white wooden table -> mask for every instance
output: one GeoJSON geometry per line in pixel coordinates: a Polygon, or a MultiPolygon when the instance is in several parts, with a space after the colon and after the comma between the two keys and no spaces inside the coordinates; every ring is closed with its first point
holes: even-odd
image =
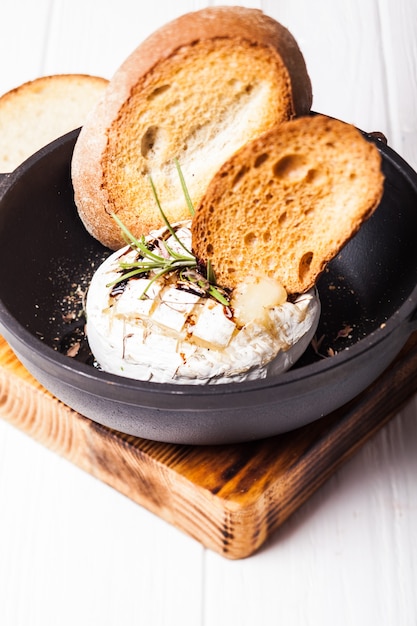
{"type": "MultiPolygon", "coordinates": [[[[416,626],[417,622],[417,401],[415,397],[394,419],[293,516],[260,552],[243,561],[229,561],[207,550],[188,537],[0,420],[0,625],[5,626],[163,625],[202,626],[237,625],[416,626]]],[[[265,0],[240,3],[261,8],[292,30],[304,54],[314,87],[314,109],[351,122],[363,129],[384,131],[392,147],[417,169],[417,2],[410,0],[265,0]]],[[[108,77],[148,33],[181,13],[219,3],[200,0],[154,0],[150,2],[126,0],[0,0],[0,93],[43,74],[82,72],[108,77]]]]}

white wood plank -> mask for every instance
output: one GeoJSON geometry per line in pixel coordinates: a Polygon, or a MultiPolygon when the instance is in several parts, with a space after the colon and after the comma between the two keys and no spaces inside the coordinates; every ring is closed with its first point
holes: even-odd
{"type": "Polygon", "coordinates": [[[233,0],[214,0],[211,4],[215,6],[232,6],[237,5],[248,8],[254,8],[261,9],[262,0],[241,0],[237,2],[233,0]]]}
{"type": "Polygon", "coordinates": [[[417,24],[415,3],[404,0],[399,0],[394,4],[388,0],[380,0],[379,5],[383,47],[386,71],[387,97],[389,102],[392,121],[393,133],[391,144],[413,167],[417,169],[417,40],[417,24]]]}
{"type": "Polygon", "coordinates": [[[352,0],[347,3],[342,0],[317,0],[310,2],[299,0],[290,3],[283,0],[263,0],[262,5],[263,10],[288,27],[295,37],[304,55],[313,86],[313,108],[317,111],[333,116],[354,124],[367,131],[380,130],[390,135],[389,121],[385,97],[385,87],[384,64],[381,55],[381,39],[377,1],[352,0]]]}
{"type": "Polygon", "coordinates": [[[158,626],[172,624],[171,618],[180,619],[182,624],[194,626],[201,611],[203,583],[203,547],[121,495],[41,446],[0,420],[0,440],[7,436],[7,449],[0,464],[0,623],[9,626],[66,626],[94,624],[114,626],[122,615],[122,624],[146,623],[158,626]]]}
{"type": "Polygon", "coordinates": [[[194,0],[183,0],[179,2],[160,1],[155,4],[157,10],[149,11],[143,3],[121,0],[116,3],[112,0],[94,0],[87,2],[83,0],[64,0],[53,4],[53,8],[45,56],[44,73],[69,72],[89,73],[109,78],[129,54],[152,32],[164,23],[178,16],[184,12],[194,10],[194,0]]]}
{"type": "Polygon", "coordinates": [[[2,0],[0,22],[0,57],[1,61],[0,82],[0,95],[42,74],[42,68],[46,35],[48,28],[50,9],[50,0],[38,0],[34,2],[30,0],[2,0]]]}

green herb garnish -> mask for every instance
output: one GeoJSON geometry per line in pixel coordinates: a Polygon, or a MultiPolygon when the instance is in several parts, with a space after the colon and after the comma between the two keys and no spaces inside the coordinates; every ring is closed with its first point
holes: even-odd
{"type": "Polygon", "coordinates": [[[175,159],[175,163],[177,168],[177,170],[181,184],[185,200],[186,200],[187,206],[191,216],[194,216],[195,212],[193,204],[189,194],[188,190],[182,171],[179,163],[177,159],[175,159]]]}
{"type": "MultiPolygon", "coordinates": [[[[203,297],[211,297],[228,308],[230,304],[228,291],[216,286],[215,275],[210,260],[205,263],[199,261],[180,239],[177,235],[176,228],[171,225],[162,208],[154,182],[150,176],[150,182],[158,209],[168,231],[183,250],[183,253],[178,253],[161,237],[147,241],[143,235],[138,240],[116,215],[111,215],[121,230],[123,238],[130,247],[138,252],[138,258],[130,263],[119,261],[121,271],[120,276],[106,286],[112,287],[133,277],[141,275],[151,276],[150,282],[142,294],[142,298],[146,297],[146,293],[154,281],[169,273],[178,273],[179,287],[193,292],[203,297]]],[[[192,217],[194,214],[194,209],[179,163],[175,160],[176,165],[186,203],[192,217]]]]}

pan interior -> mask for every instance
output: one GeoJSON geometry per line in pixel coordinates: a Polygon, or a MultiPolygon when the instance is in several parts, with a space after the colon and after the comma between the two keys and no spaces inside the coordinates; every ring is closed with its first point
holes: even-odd
{"type": "MultiPolygon", "coordinates": [[[[93,361],[83,337],[84,320],[82,316],[83,297],[95,268],[110,252],[88,234],[79,218],[74,204],[70,173],[70,161],[77,133],[74,132],[55,142],[53,148],[42,151],[17,170],[2,200],[0,215],[0,298],[15,320],[43,342],[54,349],[66,352],[74,341],[81,340],[81,348],[75,358],[88,363],[93,361]]],[[[386,180],[383,200],[374,215],[331,263],[319,279],[318,286],[322,307],[321,319],[317,333],[317,342],[308,350],[295,367],[301,367],[352,345],[386,322],[401,306],[415,288],[417,273],[417,213],[416,208],[417,189],[414,177],[401,175],[405,164],[390,153],[383,158],[386,180]]]]}

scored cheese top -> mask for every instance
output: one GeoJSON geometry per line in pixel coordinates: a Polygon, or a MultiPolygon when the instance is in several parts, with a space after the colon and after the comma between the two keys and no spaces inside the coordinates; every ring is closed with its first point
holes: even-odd
{"type": "MultiPolygon", "coordinates": [[[[109,285],[120,276],[120,261],[134,261],[139,252],[127,246],[109,257],[95,272],[88,291],[86,305],[88,342],[98,365],[104,371],[135,379],[155,382],[192,384],[223,383],[261,378],[284,371],[290,367],[306,349],[316,330],[320,313],[320,304],[315,289],[300,296],[293,303],[286,301],[278,305],[262,307],[262,314],[242,324],[235,319],[232,309],[209,297],[204,297],[187,288],[172,274],[152,281],[152,276],[130,278],[115,289],[109,285]]],[[[191,249],[191,235],[188,222],[181,224],[176,234],[187,247],[191,249]]],[[[178,243],[171,235],[165,239],[171,249],[178,251],[178,243]]],[[[148,240],[159,237],[166,229],[150,233],[148,240]]]]}

